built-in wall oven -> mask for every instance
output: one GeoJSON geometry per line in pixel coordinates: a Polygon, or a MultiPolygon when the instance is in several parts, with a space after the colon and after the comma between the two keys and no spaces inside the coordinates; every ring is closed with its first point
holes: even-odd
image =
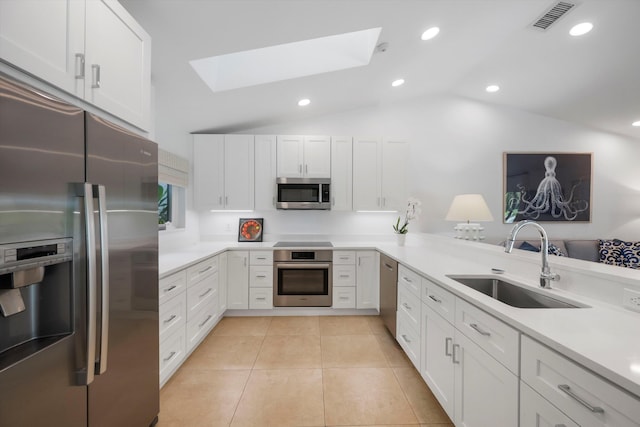
{"type": "Polygon", "coordinates": [[[332,250],[292,249],[274,250],[274,288],[273,305],[277,307],[330,307],[332,303],[332,250]]]}

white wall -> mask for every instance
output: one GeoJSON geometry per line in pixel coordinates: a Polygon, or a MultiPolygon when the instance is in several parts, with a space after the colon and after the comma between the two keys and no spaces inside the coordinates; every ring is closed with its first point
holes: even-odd
{"type": "MultiPolygon", "coordinates": [[[[588,129],[574,124],[524,112],[453,97],[427,97],[399,104],[343,112],[306,121],[286,123],[242,131],[249,134],[291,134],[368,135],[404,138],[410,141],[410,194],[422,200],[423,214],[417,224],[412,224],[411,230],[452,235],[452,228],[455,224],[443,221],[454,195],[464,193],[483,193],[496,221],[485,224],[487,240],[503,240],[512,226],[501,222],[502,200],[503,152],[593,152],[592,222],[588,224],[570,223],[544,223],[552,238],[620,238],[640,241],[640,168],[636,166],[640,155],[640,140],[629,138],[588,129]]],[[[265,231],[274,234],[296,233],[308,230],[320,234],[333,234],[337,232],[376,234],[391,232],[390,223],[394,218],[387,213],[373,219],[370,214],[324,212],[304,213],[282,212],[242,214],[242,216],[265,216],[265,231]],[[361,226],[357,226],[363,215],[368,215],[361,226]]],[[[216,213],[205,213],[200,217],[201,235],[205,237],[225,232],[226,225],[233,219],[232,234],[237,233],[237,216],[218,218],[216,213]]]]}

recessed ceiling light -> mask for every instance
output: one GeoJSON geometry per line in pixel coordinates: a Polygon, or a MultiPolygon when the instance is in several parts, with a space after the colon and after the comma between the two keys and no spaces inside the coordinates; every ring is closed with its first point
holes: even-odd
{"type": "Polygon", "coordinates": [[[636,127],[640,127],[640,120],[634,122],[633,121],[632,126],[636,127]]]}
{"type": "Polygon", "coordinates": [[[500,87],[497,85],[490,85],[486,87],[486,91],[490,93],[492,93],[496,92],[500,90],[500,87]]]}
{"type": "Polygon", "coordinates": [[[306,106],[310,104],[310,100],[305,98],[298,101],[298,105],[301,106],[306,106]]]}
{"type": "Polygon", "coordinates": [[[439,27],[432,27],[423,32],[421,39],[425,41],[433,38],[438,35],[439,31],[440,31],[439,27]]]}
{"type": "Polygon", "coordinates": [[[402,85],[406,82],[405,81],[404,79],[396,79],[398,80],[394,80],[391,85],[394,87],[397,87],[402,85]]]}
{"type": "Polygon", "coordinates": [[[585,22],[576,25],[572,27],[569,33],[573,36],[580,36],[585,34],[589,32],[593,29],[593,24],[589,22],[585,22]]]}

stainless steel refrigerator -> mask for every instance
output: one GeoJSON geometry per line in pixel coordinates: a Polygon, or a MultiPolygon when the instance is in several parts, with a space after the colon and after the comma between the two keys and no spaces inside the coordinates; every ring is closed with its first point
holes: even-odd
{"type": "Polygon", "coordinates": [[[0,75],[0,427],[39,426],[69,427],[82,426],[147,426],[155,424],[159,410],[157,219],[157,148],[156,144],[72,105],[0,75]]]}

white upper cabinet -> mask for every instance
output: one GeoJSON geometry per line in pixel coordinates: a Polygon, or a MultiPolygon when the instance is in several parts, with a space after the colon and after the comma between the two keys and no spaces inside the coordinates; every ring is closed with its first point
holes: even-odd
{"type": "Polygon", "coordinates": [[[151,38],[116,0],[88,0],[86,4],[85,75],[85,98],[93,104],[127,121],[144,129],[148,129],[150,124],[150,80],[151,58],[151,38]]]}
{"type": "Polygon", "coordinates": [[[255,209],[259,211],[270,210],[275,210],[275,185],[277,173],[276,166],[276,137],[273,135],[255,135],[255,209]]]}
{"type": "Polygon", "coordinates": [[[277,177],[331,178],[331,142],[329,136],[277,136],[277,177]]]}
{"type": "Polygon", "coordinates": [[[407,202],[406,176],[408,148],[408,143],[404,141],[392,140],[382,140],[378,138],[354,138],[353,145],[353,210],[402,210],[407,202]]]}
{"type": "Polygon", "coordinates": [[[0,57],[5,61],[138,127],[149,131],[150,121],[150,72],[151,38],[116,0],[1,0],[0,5],[0,57]]]}
{"type": "Polygon", "coordinates": [[[352,192],[353,180],[352,175],[353,137],[331,137],[331,209],[338,211],[351,211],[353,204],[352,192]]]}
{"type": "Polygon", "coordinates": [[[80,78],[83,72],[82,59],[84,52],[84,30],[85,2],[74,0],[52,0],[48,1],[28,0],[1,0],[0,5],[0,58],[7,62],[47,81],[51,84],[79,97],[84,97],[84,81],[80,78]]]}
{"type": "Polygon", "coordinates": [[[201,134],[194,136],[194,150],[195,200],[200,209],[219,210],[250,210],[254,208],[254,135],[213,135],[201,134]]]}

